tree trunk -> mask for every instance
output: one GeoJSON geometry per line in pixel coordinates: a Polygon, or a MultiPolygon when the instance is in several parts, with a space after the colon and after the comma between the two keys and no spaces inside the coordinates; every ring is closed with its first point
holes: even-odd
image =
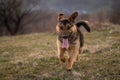
{"type": "Polygon", "coordinates": [[[10,25],[9,25],[7,20],[4,20],[4,23],[7,30],[10,34],[10,35],[14,35],[10,27],[10,25]]]}

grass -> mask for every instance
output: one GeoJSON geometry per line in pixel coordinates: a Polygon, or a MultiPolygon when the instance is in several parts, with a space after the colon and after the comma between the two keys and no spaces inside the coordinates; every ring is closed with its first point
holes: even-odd
{"type": "Polygon", "coordinates": [[[89,33],[84,32],[85,38],[85,42],[84,53],[80,55],[80,57],[79,61],[75,63],[73,72],[67,72],[65,66],[65,64],[60,63],[56,56],[57,56],[56,37],[56,35],[51,33],[45,33],[22,35],[11,37],[0,37],[0,80],[119,80],[120,78],[120,30],[120,26],[116,25],[112,25],[109,29],[98,31],[93,31],[89,33]]]}

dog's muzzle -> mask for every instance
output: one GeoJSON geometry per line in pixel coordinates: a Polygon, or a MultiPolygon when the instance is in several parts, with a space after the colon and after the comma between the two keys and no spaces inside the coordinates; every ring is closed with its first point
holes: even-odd
{"type": "Polygon", "coordinates": [[[60,36],[60,40],[62,44],[62,48],[68,49],[69,45],[69,40],[68,42],[69,38],[68,40],[69,36],[68,34],[63,34],[60,36]]]}
{"type": "Polygon", "coordinates": [[[67,35],[63,35],[61,37],[64,39],[66,39],[70,36],[67,35]]]}

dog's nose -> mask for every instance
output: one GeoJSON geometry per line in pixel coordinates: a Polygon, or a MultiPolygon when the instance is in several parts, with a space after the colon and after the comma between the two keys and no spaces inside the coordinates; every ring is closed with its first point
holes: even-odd
{"type": "Polygon", "coordinates": [[[61,37],[65,39],[69,37],[67,35],[63,35],[63,36],[61,37]]]}

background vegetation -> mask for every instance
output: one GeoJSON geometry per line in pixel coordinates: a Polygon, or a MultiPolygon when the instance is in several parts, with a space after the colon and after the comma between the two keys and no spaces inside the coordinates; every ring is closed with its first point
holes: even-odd
{"type": "Polygon", "coordinates": [[[49,0],[51,1],[45,0],[0,0],[0,80],[119,80],[120,78],[120,24],[120,15],[119,17],[120,12],[119,10],[120,0],[106,0],[108,1],[102,0],[72,0],[74,1],[68,0],[49,0]],[[56,37],[55,30],[55,26],[57,22],[57,15],[62,12],[66,14],[66,16],[69,16],[73,11],[77,10],[80,14],[78,18],[76,19],[81,20],[87,20],[90,22],[90,26],[92,30],[91,34],[86,32],[85,33],[84,28],[80,27],[83,32],[85,36],[85,41],[84,52],[79,57],[79,61],[75,63],[73,71],[69,72],[66,71],[65,64],[60,63],[57,57],[56,37]]]}

